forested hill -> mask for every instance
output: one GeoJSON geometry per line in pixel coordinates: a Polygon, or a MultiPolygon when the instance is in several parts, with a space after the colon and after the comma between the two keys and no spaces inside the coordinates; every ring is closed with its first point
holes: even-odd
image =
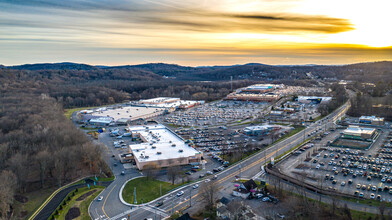
{"type": "MultiPolygon", "coordinates": [[[[328,78],[365,81],[369,82],[388,81],[392,80],[392,61],[384,61],[380,62],[363,63],[335,66],[337,65],[310,65],[278,66],[253,63],[243,65],[223,66],[212,66],[196,67],[182,66],[174,64],[156,63],[141,64],[137,65],[113,66],[93,66],[85,64],[67,63],[62,63],[28,64],[17,66],[4,67],[10,69],[37,71],[41,71],[40,74],[44,71],[50,70],[77,71],[82,71],[81,77],[88,80],[95,79],[104,79],[121,80],[125,79],[144,80],[158,79],[160,77],[170,77],[179,80],[195,80],[204,81],[229,80],[231,76],[236,80],[240,79],[259,80],[281,80],[304,79],[309,78],[309,73],[314,77],[323,79],[328,78]]],[[[72,77],[78,77],[77,74],[73,74],[72,77]]]]}

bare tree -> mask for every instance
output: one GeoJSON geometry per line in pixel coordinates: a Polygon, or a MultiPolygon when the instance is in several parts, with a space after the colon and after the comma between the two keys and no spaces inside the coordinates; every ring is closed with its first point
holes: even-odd
{"type": "Polygon", "coordinates": [[[218,186],[215,182],[214,180],[208,182],[207,183],[205,182],[202,184],[199,190],[201,197],[207,209],[211,211],[212,210],[215,203],[216,198],[218,190],[218,186]]]}
{"type": "Polygon", "coordinates": [[[157,171],[157,165],[154,163],[149,163],[143,166],[143,172],[147,178],[147,179],[151,179],[156,177],[157,171]]]}
{"type": "Polygon", "coordinates": [[[50,164],[51,157],[50,153],[46,150],[39,152],[36,157],[37,160],[39,164],[40,171],[40,175],[41,189],[44,185],[45,179],[45,173],[47,169],[49,162],[50,164]]]}
{"type": "Polygon", "coordinates": [[[378,208],[379,208],[380,213],[381,217],[381,219],[384,219],[384,215],[385,209],[386,207],[384,202],[381,202],[378,208]]]}
{"type": "Polygon", "coordinates": [[[0,219],[7,219],[7,215],[10,209],[10,207],[13,203],[14,195],[15,191],[15,187],[17,183],[17,178],[11,171],[3,170],[0,174],[0,219]]]}
{"type": "Polygon", "coordinates": [[[176,166],[171,166],[173,167],[168,167],[167,170],[168,175],[169,179],[172,183],[173,186],[176,180],[179,176],[181,174],[181,170],[180,167],[176,166]]]}

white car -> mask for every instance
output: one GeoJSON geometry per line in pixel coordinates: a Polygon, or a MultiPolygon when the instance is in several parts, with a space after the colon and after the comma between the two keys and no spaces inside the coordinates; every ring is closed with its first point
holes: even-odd
{"type": "Polygon", "coordinates": [[[335,167],[333,167],[332,171],[336,171],[338,169],[335,167]]]}
{"type": "Polygon", "coordinates": [[[102,201],[103,200],[103,196],[99,196],[97,199],[97,201],[102,201]]]}
{"type": "Polygon", "coordinates": [[[193,189],[195,189],[199,187],[198,183],[197,185],[196,183],[193,187],[193,189]]]}
{"type": "Polygon", "coordinates": [[[206,183],[207,183],[211,181],[210,179],[206,179],[205,182],[206,183]]]}
{"type": "Polygon", "coordinates": [[[344,180],[342,183],[341,181],[341,186],[346,186],[344,185],[346,184],[344,180]]]}
{"type": "Polygon", "coordinates": [[[261,200],[264,202],[266,202],[270,201],[270,198],[269,197],[265,197],[261,200]]]}
{"type": "Polygon", "coordinates": [[[179,197],[183,195],[184,193],[185,192],[181,191],[177,193],[177,197],[179,197]]]}
{"type": "Polygon", "coordinates": [[[319,169],[320,167],[320,165],[318,165],[317,164],[316,169],[319,169]]]}
{"type": "Polygon", "coordinates": [[[375,199],[375,194],[372,193],[370,196],[370,199],[375,199]]]}

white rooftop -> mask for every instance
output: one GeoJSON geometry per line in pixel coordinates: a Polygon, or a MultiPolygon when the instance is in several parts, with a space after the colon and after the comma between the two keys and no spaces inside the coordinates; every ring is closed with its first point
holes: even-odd
{"type": "Polygon", "coordinates": [[[181,98],[165,97],[157,97],[159,98],[154,98],[150,99],[140,100],[140,103],[148,103],[152,104],[155,103],[170,102],[179,101],[180,99],[181,98]]]}
{"type": "Polygon", "coordinates": [[[277,125],[259,125],[257,126],[251,126],[244,128],[244,131],[254,131],[265,130],[271,128],[280,127],[277,125]]]}
{"type": "Polygon", "coordinates": [[[372,134],[375,130],[374,128],[362,127],[350,125],[348,128],[343,131],[345,133],[343,134],[349,135],[353,135],[368,134],[372,134]]]}
{"type": "Polygon", "coordinates": [[[363,120],[367,120],[378,121],[382,121],[385,119],[381,117],[371,116],[362,116],[358,119],[363,120]]]}
{"type": "Polygon", "coordinates": [[[91,114],[95,116],[111,117],[115,120],[117,121],[119,119],[126,118],[137,119],[142,118],[151,114],[161,112],[164,110],[162,108],[146,107],[125,106],[125,107],[114,109],[105,108],[101,108],[91,114]]]}
{"type": "Polygon", "coordinates": [[[183,157],[185,158],[193,156],[200,154],[200,152],[191,147],[184,142],[182,138],[164,126],[164,125],[159,124],[157,125],[137,126],[133,126],[129,127],[129,130],[134,133],[140,133],[147,142],[133,145],[129,145],[135,157],[140,162],[174,159],[183,157]]]}

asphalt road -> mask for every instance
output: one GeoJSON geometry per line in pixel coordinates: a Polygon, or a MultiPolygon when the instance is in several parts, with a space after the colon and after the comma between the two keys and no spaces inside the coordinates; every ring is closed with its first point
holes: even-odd
{"type": "MultiPolygon", "coordinates": [[[[202,207],[199,189],[192,189],[193,185],[189,185],[165,195],[158,199],[165,203],[157,209],[153,205],[156,202],[151,202],[152,205],[147,204],[137,207],[132,207],[122,204],[119,198],[119,190],[126,179],[129,179],[141,175],[138,171],[133,171],[121,177],[116,169],[122,169],[117,167],[114,172],[116,176],[116,180],[100,194],[105,198],[101,201],[94,201],[91,205],[89,210],[90,214],[94,220],[105,219],[120,219],[130,217],[130,219],[140,219],[151,218],[155,219],[156,215],[158,219],[169,216],[174,211],[186,209],[192,202],[192,206],[202,207]],[[184,191],[184,195],[177,197],[176,195],[178,191],[184,191]]],[[[282,154],[301,143],[308,138],[311,133],[321,126],[328,128],[333,125],[334,121],[342,117],[349,108],[347,103],[320,121],[310,125],[302,131],[290,137],[279,142],[241,162],[236,164],[217,174],[218,178],[215,182],[218,186],[219,191],[234,189],[233,182],[236,176],[245,177],[252,177],[259,173],[262,165],[271,160],[271,157],[276,157],[282,154]]]]}

